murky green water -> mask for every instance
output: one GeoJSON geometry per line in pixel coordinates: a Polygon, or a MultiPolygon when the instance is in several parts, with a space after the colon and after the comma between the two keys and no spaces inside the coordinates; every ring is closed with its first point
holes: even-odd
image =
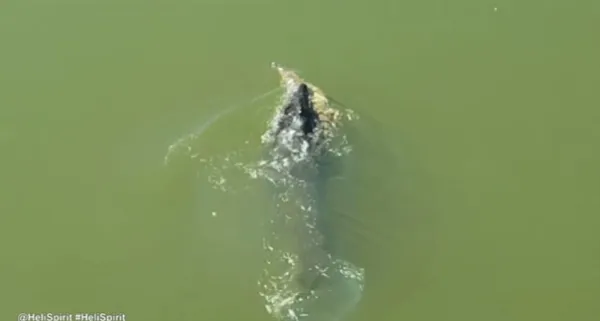
{"type": "Polygon", "coordinates": [[[11,1],[0,4],[0,204],[0,318],[13,321],[19,312],[125,312],[129,320],[270,320],[257,293],[256,279],[262,268],[262,208],[268,205],[261,189],[235,195],[214,191],[189,160],[165,166],[163,162],[168,146],[184,135],[200,130],[209,119],[229,107],[244,105],[210,125],[198,146],[205,157],[244,147],[258,152],[257,140],[266,123],[268,99],[246,105],[252,98],[273,89],[279,81],[268,65],[273,60],[289,65],[362,116],[353,135],[356,148],[349,166],[352,183],[331,188],[330,209],[338,215],[337,240],[367,270],[367,287],[352,320],[532,320],[591,321],[600,318],[600,226],[599,113],[598,108],[600,7],[593,1],[463,1],[355,2],[272,2],[205,4],[188,1],[84,1],[11,1]]]}

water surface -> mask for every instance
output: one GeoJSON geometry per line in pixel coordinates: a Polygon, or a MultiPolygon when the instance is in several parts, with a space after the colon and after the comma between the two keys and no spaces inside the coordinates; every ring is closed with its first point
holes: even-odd
{"type": "MultiPolygon", "coordinates": [[[[268,205],[257,188],[231,199],[197,174],[189,161],[166,167],[163,158],[172,142],[199,129],[216,114],[274,89],[278,80],[267,64],[274,60],[299,69],[305,77],[363,116],[354,131],[355,157],[348,167],[354,183],[333,187],[327,201],[339,218],[338,239],[369,273],[364,295],[352,320],[591,320],[600,315],[596,302],[600,294],[599,180],[598,121],[599,46],[597,39],[600,7],[593,1],[435,1],[373,2],[233,3],[110,1],[9,1],[0,5],[0,159],[1,318],[9,320],[20,312],[125,312],[129,320],[268,320],[255,281],[262,268],[262,209],[268,205]]],[[[244,147],[253,152],[267,120],[267,98],[219,118],[198,143],[207,158],[244,147]]],[[[243,186],[243,178],[233,176],[232,186],[243,186]]]]}

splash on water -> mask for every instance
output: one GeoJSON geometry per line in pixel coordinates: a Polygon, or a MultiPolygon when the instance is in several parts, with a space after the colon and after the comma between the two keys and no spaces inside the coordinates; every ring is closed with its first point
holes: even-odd
{"type": "MultiPolygon", "coordinates": [[[[284,92],[272,118],[267,123],[267,130],[260,138],[260,148],[266,151],[262,159],[248,161],[251,146],[246,142],[253,137],[242,137],[248,147],[229,151],[222,155],[204,155],[193,147],[195,142],[206,130],[223,116],[240,108],[230,108],[211,118],[196,132],[179,140],[170,146],[165,159],[165,164],[170,165],[175,155],[183,156],[198,165],[199,179],[222,193],[235,194],[251,184],[233,185],[229,177],[244,173],[247,181],[264,181],[271,191],[269,195],[273,198],[273,213],[264,221],[267,231],[262,244],[265,255],[264,270],[258,281],[259,295],[264,299],[266,311],[280,321],[312,320],[333,321],[339,320],[357,305],[361,297],[365,280],[365,270],[339,257],[335,252],[325,250],[324,245],[328,236],[319,229],[319,215],[328,215],[318,200],[317,185],[321,183],[315,176],[319,175],[315,155],[335,157],[344,157],[352,152],[352,146],[343,132],[344,121],[331,130],[317,150],[299,137],[299,119],[276,135],[274,129],[280,121],[281,109],[292,93],[293,81],[283,84],[284,92]],[[313,281],[313,286],[307,287],[303,277],[313,281]]],[[[360,118],[351,109],[340,110],[341,119],[349,122],[360,118]]],[[[217,210],[211,215],[216,216],[217,210]]]]}

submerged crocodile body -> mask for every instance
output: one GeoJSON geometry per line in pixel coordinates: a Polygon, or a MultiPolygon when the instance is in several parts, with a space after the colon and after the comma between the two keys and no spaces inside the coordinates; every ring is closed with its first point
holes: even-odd
{"type": "Polygon", "coordinates": [[[331,168],[332,150],[338,150],[337,142],[340,138],[341,112],[333,107],[330,100],[320,88],[304,80],[294,71],[273,63],[272,67],[278,72],[284,92],[281,103],[262,138],[267,159],[262,162],[261,172],[274,186],[274,215],[270,221],[271,230],[265,238],[265,248],[267,255],[264,279],[260,282],[261,296],[265,297],[267,310],[278,319],[288,321],[304,320],[337,321],[358,303],[362,294],[364,279],[364,270],[341,258],[334,244],[333,226],[329,212],[323,204],[328,177],[327,173],[331,168]]]}

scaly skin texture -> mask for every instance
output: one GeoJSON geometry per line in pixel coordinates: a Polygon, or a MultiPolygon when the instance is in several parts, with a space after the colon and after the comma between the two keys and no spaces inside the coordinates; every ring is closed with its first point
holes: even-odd
{"type": "Polygon", "coordinates": [[[270,65],[277,70],[281,78],[280,84],[284,89],[291,88],[297,88],[301,83],[305,83],[312,92],[312,101],[315,109],[319,115],[319,119],[327,136],[334,135],[331,131],[335,129],[341,120],[341,116],[339,111],[331,107],[329,100],[324,92],[318,87],[301,78],[297,73],[274,62],[270,65]]]}
{"type": "MultiPolygon", "coordinates": [[[[323,217],[324,213],[318,213],[316,208],[308,212],[310,224],[315,226],[316,230],[312,231],[305,226],[306,222],[299,216],[294,218],[301,220],[293,234],[297,235],[300,261],[301,266],[296,276],[296,280],[305,291],[313,291],[322,281],[325,276],[319,268],[326,268],[332,260],[331,254],[326,249],[326,229],[323,217]]],[[[297,73],[273,62],[272,67],[277,70],[281,78],[280,83],[284,90],[297,94],[296,90],[303,84],[307,86],[310,92],[309,98],[312,103],[312,108],[316,111],[319,120],[317,124],[319,128],[316,132],[317,138],[310,143],[319,146],[335,136],[335,131],[342,120],[340,111],[331,107],[329,100],[323,90],[300,77],[297,73]]],[[[319,196],[314,186],[300,192],[306,194],[308,200],[317,200],[319,196]]],[[[312,155],[318,164],[322,156],[320,152],[312,155]]]]}

